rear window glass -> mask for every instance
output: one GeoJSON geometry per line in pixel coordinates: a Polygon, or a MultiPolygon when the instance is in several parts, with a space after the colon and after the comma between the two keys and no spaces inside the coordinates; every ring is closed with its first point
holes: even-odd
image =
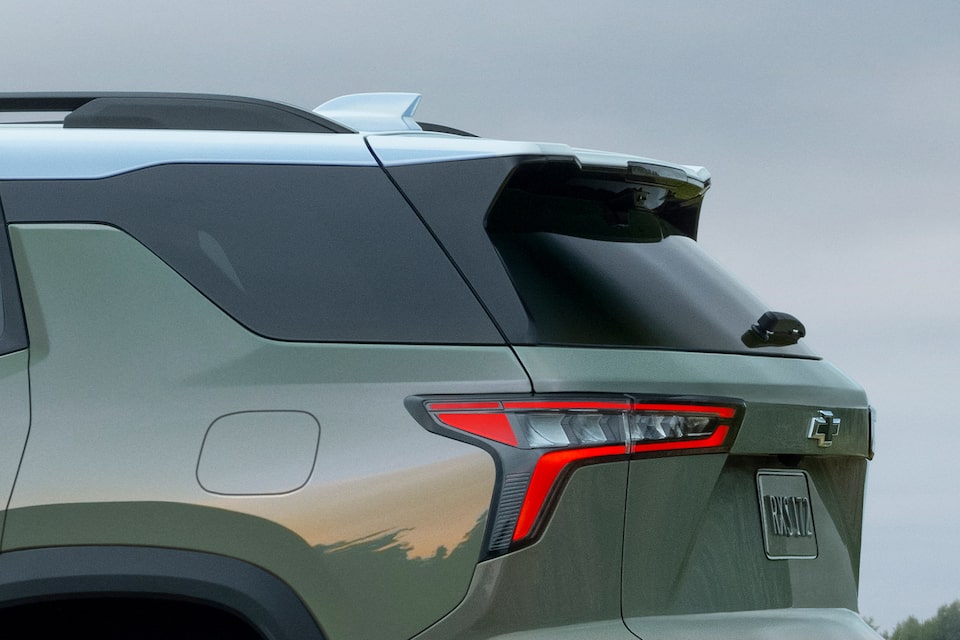
{"type": "Polygon", "coordinates": [[[694,241],[668,220],[689,220],[690,206],[672,201],[664,191],[635,184],[611,175],[591,176],[585,172],[559,178],[530,180],[521,170],[505,187],[487,217],[486,228],[528,313],[537,344],[663,348],[679,350],[726,352],[767,352],[780,355],[809,356],[813,354],[802,344],[783,347],[747,347],[749,329],[768,308],[706,255],[694,241]]]}

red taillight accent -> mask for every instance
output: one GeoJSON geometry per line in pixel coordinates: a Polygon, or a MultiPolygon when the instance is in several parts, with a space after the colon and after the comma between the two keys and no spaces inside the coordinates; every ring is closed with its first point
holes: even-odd
{"type": "Polygon", "coordinates": [[[501,409],[501,403],[496,401],[488,401],[486,402],[464,402],[430,403],[426,406],[430,412],[450,411],[485,410],[491,410],[495,411],[501,409]]]}
{"type": "Polygon", "coordinates": [[[558,477],[567,467],[575,463],[615,456],[624,457],[625,447],[621,445],[578,449],[554,451],[543,454],[538,461],[532,475],[513,535],[513,541],[520,541],[528,536],[539,515],[546,500],[558,477]]]}
{"type": "Polygon", "coordinates": [[[712,406],[681,404],[661,404],[637,403],[631,406],[634,411],[678,414],[689,415],[713,415],[719,418],[730,419],[734,417],[736,409],[732,407],[722,406],[712,406]]]}
{"type": "Polygon", "coordinates": [[[423,405],[439,427],[483,439],[500,464],[504,493],[495,501],[494,526],[489,554],[503,553],[539,534],[548,510],[566,477],[574,467],[636,456],[719,451],[729,444],[738,412],[738,404],[691,403],[687,397],[674,402],[660,400],[642,401],[626,396],[603,398],[577,398],[565,397],[444,400],[428,401],[423,405]],[[500,447],[510,447],[510,453],[500,447]]]}
{"type": "Polygon", "coordinates": [[[511,426],[507,415],[503,413],[441,413],[436,415],[437,419],[447,425],[468,433],[515,447],[519,444],[511,426]]]}
{"type": "Polygon", "coordinates": [[[566,410],[579,411],[590,410],[613,411],[626,411],[631,409],[632,405],[628,402],[609,402],[605,401],[597,402],[567,401],[516,401],[512,402],[504,402],[503,406],[505,410],[566,410]]]}

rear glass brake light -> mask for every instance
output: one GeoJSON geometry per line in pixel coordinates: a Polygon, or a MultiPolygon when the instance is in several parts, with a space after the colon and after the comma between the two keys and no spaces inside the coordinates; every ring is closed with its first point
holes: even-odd
{"type": "Polygon", "coordinates": [[[648,400],[626,396],[580,398],[561,397],[421,400],[417,404],[426,410],[431,430],[480,445],[492,453],[497,461],[502,485],[509,482],[511,495],[523,490],[523,501],[494,499],[491,522],[496,530],[488,534],[490,555],[496,555],[532,541],[542,530],[565,480],[575,468],[588,464],[655,455],[675,455],[728,450],[740,406],[738,402],[648,400]]]}

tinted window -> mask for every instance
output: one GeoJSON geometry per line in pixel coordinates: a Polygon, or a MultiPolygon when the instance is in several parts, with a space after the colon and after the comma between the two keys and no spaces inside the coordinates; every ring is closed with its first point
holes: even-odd
{"type": "Polygon", "coordinates": [[[277,339],[303,341],[502,344],[499,333],[443,252],[379,168],[246,165],[167,165],[100,180],[7,183],[3,188],[11,222],[36,220],[102,222],[116,225],[138,239],[224,310],[255,332],[277,339]]]}
{"type": "MultiPolygon", "coordinates": [[[[516,173],[491,209],[485,226],[535,327],[537,344],[627,346],[726,352],[758,352],[746,346],[743,337],[767,308],[702,252],[696,242],[666,220],[681,220],[685,203],[671,202],[667,194],[608,175],[593,175],[583,172],[532,179],[521,170],[516,173]]],[[[811,355],[803,345],[760,349],[781,355],[811,355]]]]}

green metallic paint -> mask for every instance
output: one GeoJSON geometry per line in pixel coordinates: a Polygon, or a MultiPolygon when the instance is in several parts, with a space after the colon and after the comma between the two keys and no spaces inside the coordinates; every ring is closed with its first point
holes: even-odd
{"type": "Polygon", "coordinates": [[[519,347],[515,350],[532,378],[536,392],[589,391],[697,395],[736,397],[749,401],[811,405],[819,408],[840,407],[867,407],[866,396],[859,386],[825,361],[782,357],[680,352],[662,350],[596,349],[552,347],[519,347]]]}
{"type": "Polygon", "coordinates": [[[638,638],[625,628],[622,621],[618,619],[566,625],[557,627],[540,628],[502,634],[494,636],[484,636],[485,640],[634,640],[638,638]]]}
{"type": "Polygon", "coordinates": [[[479,553],[481,532],[496,474],[489,455],[473,446],[429,434],[404,410],[404,397],[417,394],[529,393],[529,381],[509,348],[281,343],[255,336],[233,321],[139,243],[119,230],[99,225],[11,225],[11,237],[31,339],[32,429],[7,519],[3,550],[50,545],[105,544],[163,546],[221,553],[254,562],[296,585],[332,640],[355,638],[407,638],[452,610],[466,593],[479,553]],[[322,434],[315,464],[306,486],[285,495],[222,496],[204,491],[195,475],[205,433],[218,417],[247,411],[296,411],[315,416],[322,434]]]}
{"type": "MultiPolygon", "coordinates": [[[[749,611],[795,607],[856,609],[863,493],[870,434],[867,403],[863,390],[826,362],[807,359],[642,350],[521,347],[516,350],[538,392],[590,392],[717,397],[744,402],[744,417],[729,453],[690,455],[635,460],[630,463],[624,541],[622,604],[628,626],[646,640],[645,627],[632,621],[653,616],[677,616],[679,628],[688,614],[749,611]],[[804,470],[810,479],[810,494],[818,546],[818,558],[810,560],[768,560],[764,551],[756,477],[757,470],[789,468],[804,470]],[[809,437],[810,423],[822,410],[832,411],[841,421],[840,432],[828,448],[809,437]]],[[[808,634],[818,623],[801,624],[808,634]]]]}
{"type": "Polygon", "coordinates": [[[294,589],[319,621],[329,639],[408,638],[418,630],[416,625],[437,616],[436,603],[449,601],[451,594],[461,596],[464,590],[463,571],[473,572],[482,536],[481,522],[460,545],[443,555],[425,559],[408,558],[395,544],[395,537],[387,534],[341,549],[323,545],[312,546],[288,528],[266,519],[223,509],[173,503],[133,503],[117,502],[49,505],[16,509],[10,513],[17,526],[9,533],[6,550],[85,545],[116,545],[182,549],[213,553],[243,560],[277,575],[294,589]]]}
{"type": "Polygon", "coordinates": [[[312,473],[319,445],[320,427],[315,417],[304,412],[280,411],[247,411],[220,417],[207,429],[197,467],[197,480],[207,492],[225,495],[263,495],[289,493],[303,487],[312,473]],[[249,469],[258,469],[260,473],[250,474],[249,469]]]}
{"type": "Polygon", "coordinates": [[[862,389],[827,362],[821,360],[667,351],[522,347],[515,350],[528,371],[536,392],[614,392],[659,395],[695,395],[743,400],[748,407],[731,453],[743,455],[766,455],[771,454],[869,456],[869,416],[867,399],[862,389]],[[819,415],[819,410],[830,410],[841,419],[840,433],[829,448],[818,447],[816,441],[808,437],[811,420],[819,415]]]}
{"type": "Polygon", "coordinates": [[[23,350],[0,357],[0,406],[3,410],[0,414],[0,539],[1,541],[6,515],[6,509],[18,470],[22,453],[28,436],[30,417],[29,408],[28,351],[23,350]]]}
{"type": "Polygon", "coordinates": [[[810,490],[819,556],[812,560],[770,560],[765,556],[755,478],[758,469],[784,468],[774,460],[720,455],[708,455],[632,461],[625,534],[623,608],[625,617],[704,613],[800,607],[839,607],[857,609],[857,574],[860,546],[860,518],[865,460],[857,458],[807,458],[798,466],[810,476],[810,490]]]}
{"type": "Polygon", "coordinates": [[[787,609],[778,610],[679,616],[670,616],[628,619],[628,624],[642,640],[688,640],[692,638],[709,638],[713,640],[880,640],[880,636],[856,614],[846,609],[787,609]]]}
{"type": "Polygon", "coordinates": [[[769,453],[802,455],[867,457],[869,453],[869,413],[866,405],[843,405],[820,403],[776,404],[760,401],[748,402],[746,415],[731,453],[742,455],[764,455],[769,453]],[[811,420],[819,415],[820,409],[829,409],[841,420],[840,431],[829,447],[819,447],[816,440],[808,437],[811,420]]]}
{"type": "Polygon", "coordinates": [[[521,629],[532,630],[518,634],[517,638],[581,637],[619,639],[626,637],[620,616],[620,574],[624,501],[628,462],[616,462],[582,467],[573,473],[541,538],[533,545],[505,556],[481,563],[467,596],[457,609],[437,624],[418,636],[416,640],[478,640],[485,638],[515,637],[511,632],[521,629]],[[558,627],[578,628],[588,622],[589,635],[554,636],[543,630],[558,627]]]}
{"type": "MultiPolygon", "coordinates": [[[[734,637],[756,619],[784,629],[806,630],[858,629],[847,616],[817,610],[804,617],[778,613],[779,607],[855,607],[867,431],[865,394],[823,361],[716,354],[531,347],[515,349],[538,392],[600,392],[727,397],[744,401],[747,411],[732,452],[591,465],[574,471],[540,540],[522,550],[476,565],[495,472],[490,456],[475,447],[427,433],[403,408],[408,395],[529,393],[530,382],[509,348],[279,343],[256,336],[239,326],[131,237],[105,226],[79,225],[12,225],[11,235],[31,339],[32,428],[6,522],[3,550],[93,544],[160,546],[218,553],[251,562],[281,577],[300,593],[331,639],[407,638],[426,628],[419,640],[502,638],[537,640],[560,637],[630,638],[620,613],[641,637],[685,637],[666,628],[705,630],[700,620],[718,620],[720,637],[734,637]],[[315,416],[321,431],[316,462],[305,487],[280,496],[223,496],[204,491],[195,475],[205,433],[220,416],[249,412],[294,411],[315,416]],[[757,468],[783,468],[787,453],[809,474],[820,555],[816,560],[768,561],[763,551],[755,482],[757,468]],[[808,421],[821,409],[834,411],[842,420],[841,436],[826,450],[807,437],[808,421]]],[[[25,355],[0,359],[12,372],[0,380],[14,396],[25,384],[25,355]]]]}
{"type": "Polygon", "coordinates": [[[638,640],[689,640],[695,638],[708,638],[712,640],[880,640],[880,636],[855,614],[843,609],[791,610],[770,611],[647,618],[629,622],[642,624],[642,636],[630,633],[620,620],[594,622],[528,630],[487,637],[487,640],[638,640]]]}

